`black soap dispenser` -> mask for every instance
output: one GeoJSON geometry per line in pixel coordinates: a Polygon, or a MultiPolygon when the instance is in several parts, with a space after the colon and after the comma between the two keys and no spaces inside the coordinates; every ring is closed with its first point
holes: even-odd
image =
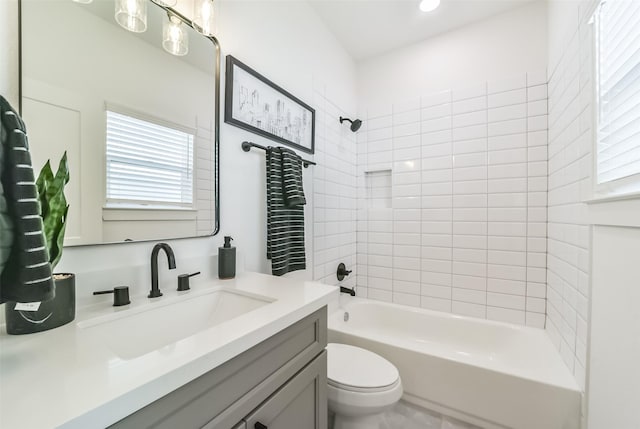
{"type": "Polygon", "coordinates": [[[233,238],[229,236],[224,236],[224,247],[219,247],[218,260],[218,274],[220,279],[230,279],[235,277],[236,271],[236,248],[231,246],[231,241],[233,238]]]}

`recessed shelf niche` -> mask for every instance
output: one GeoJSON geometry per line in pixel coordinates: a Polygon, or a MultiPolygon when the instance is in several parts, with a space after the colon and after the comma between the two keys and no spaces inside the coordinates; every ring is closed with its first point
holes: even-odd
{"type": "Polygon", "coordinates": [[[367,205],[368,208],[392,208],[392,170],[380,170],[378,171],[373,171],[365,172],[365,177],[367,205]]]}

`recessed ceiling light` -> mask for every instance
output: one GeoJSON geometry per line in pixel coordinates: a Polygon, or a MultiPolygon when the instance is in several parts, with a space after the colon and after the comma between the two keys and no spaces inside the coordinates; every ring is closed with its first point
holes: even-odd
{"type": "Polygon", "coordinates": [[[440,0],[421,0],[420,4],[419,5],[420,10],[424,12],[430,12],[436,9],[437,9],[440,4],[440,0]]]}

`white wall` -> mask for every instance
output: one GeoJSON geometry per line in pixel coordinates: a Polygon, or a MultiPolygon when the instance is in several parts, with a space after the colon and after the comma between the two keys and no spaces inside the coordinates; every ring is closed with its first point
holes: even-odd
{"type": "MultiPolygon", "coordinates": [[[[243,2],[222,2],[219,17],[219,37],[223,50],[223,55],[232,54],[304,101],[312,103],[314,90],[323,94],[344,112],[354,112],[356,107],[355,86],[355,65],[315,13],[305,2],[243,2]]],[[[216,254],[224,235],[232,235],[249,271],[267,272],[266,247],[265,179],[264,154],[258,151],[246,153],[239,147],[243,140],[251,140],[261,144],[270,144],[269,141],[223,123],[221,130],[220,161],[221,183],[221,231],[217,237],[169,241],[176,253],[179,272],[198,268],[213,276],[217,275],[214,264],[209,264],[208,255],[216,254]]],[[[67,248],[57,271],[66,271],[84,273],[111,269],[123,273],[130,267],[138,267],[134,274],[111,277],[84,276],[78,287],[78,294],[88,296],[98,283],[102,286],[128,281],[139,292],[149,288],[148,261],[152,243],[136,243],[132,244],[67,248]]],[[[17,50],[17,29],[0,42],[11,49],[3,49],[0,58],[3,72],[1,81],[3,94],[6,88],[17,93],[17,62],[12,54],[17,50]],[[14,69],[6,78],[4,72],[5,64],[14,69]]],[[[312,239],[313,177],[314,171],[313,167],[304,170],[308,204],[305,211],[307,218],[307,271],[293,274],[310,279],[313,265],[312,239]]],[[[175,277],[160,273],[167,287],[174,287],[175,277]]],[[[7,21],[15,27],[17,16],[15,11],[7,16],[7,21]]],[[[4,10],[6,2],[0,2],[4,10]]],[[[1,25],[3,35],[5,26],[1,25]]]]}
{"type": "Polygon", "coordinates": [[[549,4],[549,153],[548,266],[547,331],[558,348],[566,364],[574,374],[580,386],[585,387],[588,332],[590,236],[586,205],[581,202],[590,197],[593,136],[593,125],[591,36],[587,10],[591,2],[554,1],[549,4]]]}
{"type": "Polygon", "coordinates": [[[640,228],[630,228],[595,226],[593,233],[593,276],[591,322],[591,333],[588,424],[589,429],[613,428],[620,429],[632,429],[640,427],[640,371],[638,367],[640,360],[640,281],[640,268],[638,263],[640,252],[640,228]]]}
{"type": "Polygon", "coordinates": [[[640,357],[640,327],[638,286],[640,281],[638,258],[640,251],[640,198],[606,201],[588,202],[593,196],[593,161],[595,143],[593,30],[589,22],[597,0],[554,0],[549,2],[549,183],[548,298],[547,331],[586,394],[583,404],[583,427],[591,429],[611,428],[628,429],[640,427],[640,416],[637,405],[640,400],[640,373],[637,368],[640,357]]]}
{"type": "Polygon", "coordinates": [[[421,42],[382,56],[358,63],[358,90],[360,102],[367,105],[377,102],[392,102],[407,99],[414,96],[452,88],[463,87],[523,72],[537,70],[546,66],[547,61],[546,38],[546,2],[539,1],[421,42]]]}
{"type": "Polygon", "coordinates": [[[544,328],[546,281],[547,128],[546,71],[537,72],[524,73],[462,89],[442,91],[406,102],[368,108],[364,131],[359,134],[358,154],[359,186],[358,239],[358,291],[370,298],[454,313],[544,328]],[[370,172],[388,171],[388,208],[373,207],[370,197],[370,172]]]}
{"type": "MultiPolygon", "coordinates": [[[[231,54],[306,102],[323,104],[325,98],[331,101],[343,111],[354,112],[356,108],[355,90],[356,86],[355,64],[307,3],[294,1],[272,2],[230,1],[221,3],[220,18],[220,39],[223,49],[223,55],[231,54]]],[[[264,159],[264,153],[243,153],[240,147],[242,140],[249,140],[265,145],[274,143],[234,127],[223,124],[221,142],[221,180],[222,234],[230,234],[238,237],[236,244],[247,252],[247,268],[254,271],[267,272],[266,249],[264,159]],[[257,175],[247,177],[250,171],[257,175]]],[[[313,267],[313,258],[310,252],[313,240],[312,197],[305,208],[308,268],[313,267]]],[[[304,170],[306,195],[312,195],[312,178],[318,173],[313,166],[304,170]]],[[[317,144],[329,143],[317,134],[317,144]]],[[[313,157],[302,153],[303,157],[313,157]]]]}
{"type": "Polygon", "coordinates": [[[371,298],[469,315],[543,327],[546,295],[546,173],[547,81],[546,2],[539,1],[358,64],[359,115],[367,119],[358,139],[359,210],[358,215],[358,287],[371,298]],[[391,201],[389,209],[370,209],[366,200],[366,171],[391,170],[391,201]]]}
{"type": "Polygon", "coordinates": [[[350,131],[348,124],[340,124],[337,119],[341,116],[353,116],[343,110],[324,94],[315,90],[314,95],[314,105],[316,106],[317,136],[319,144],[315,159],[319,163],[314,168],[314,223],[313,227],[314,267],[314,279],[330,284],[351,287],[355,286],[358,269],[356,259],[356,135],[350,131]],[[347,269],[352,271],[351,275],[339,282],[336,275],[337,268],[340,262],[345,264],[347,269]]]}
{"type": "Polygon", "coordinates": [[[17,13],[18,7],[18,0],[6,0],[0,2],[0,44],[3,48],[0,57],[0,93],[11,103],[17,106],[18,102],[19,85],[18,70],[18,45],[17,41],[18,27],[17,13]]]}

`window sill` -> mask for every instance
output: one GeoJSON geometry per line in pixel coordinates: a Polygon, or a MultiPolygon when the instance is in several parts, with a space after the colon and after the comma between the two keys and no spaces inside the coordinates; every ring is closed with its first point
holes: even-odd
{"type": "Polygon", "coordinates": [[[595,225],[599,225],[640,228],[640,193],[631,193],[591,199],[586,201],[589,223],[595,225]]]}
{"type": "Polygon", "coordinates": [[[102,217],[104,221],[192,221],[197,219],[197,210],[186,208],[163,208],[129,207],[103,207],[102,212],[102,217]]]}
{"type": "Polygon", "coordinates": [[[593,198],[583,201],[584,203],[589,204],[597,204],[636,199],[640,199],[640,192],[633,192],[627,193],[614,195],[598,196],[594,196],[593,198]]]}

